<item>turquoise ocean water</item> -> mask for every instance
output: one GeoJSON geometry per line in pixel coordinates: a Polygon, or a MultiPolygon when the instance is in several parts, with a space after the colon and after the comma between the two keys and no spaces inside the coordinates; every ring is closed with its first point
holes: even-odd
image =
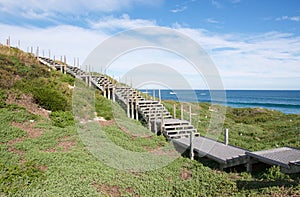
{"type": "MultiPolygon", "coordinates": [[[[300,90],[232,90],[220,91],[198,90],[160,90],[161,100],[175,100],[185,102],[212,102],[217,103],[228,106],[238,108],[250,107],[251,108],[258,107],[262,108],[266,108],[280,111],[287,114],[300,114],[300,90]]],[[[148,92],[148,94],[158,97],[159,93],[159,90],[140,90],[143,92],[148,92]]]]}

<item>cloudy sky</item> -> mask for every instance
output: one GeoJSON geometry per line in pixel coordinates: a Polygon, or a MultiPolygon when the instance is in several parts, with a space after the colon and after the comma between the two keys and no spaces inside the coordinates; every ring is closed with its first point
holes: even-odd
{"type": "MultiPolygon", "coordinates": [[[[216,66],[226,89],[300,89],[300,0],[278,0],[274,1],[264,0],[155,0],[148,1],[142,0],[50,0],[40,1],[36,0],[0,0],[0,43],[4,44],[10,35],[12,45],[17,46],[26,51],[39,46],[41,52],[48,56],[50,50],[51,56],[59,57],[66,55],[69,63],[73,64],[74,58],[79,58],[82,63],[89,53],[104,40],[117,33],[137,27],[154,26],[171,28],[184,34],[196,41],[208,54],[216,66]]],[[[173,59],[172,63],[182,68],[186,66],[182,61],[173,59]]],[[[120,59],[120,62],[129,61],[134,55],[141,56],[137,51],[127,58],[120,59]]],[[[195,80],[192,84],[192,88],[204,88],[195,80]]],[[[152,53],[157,57],[161,57],[163,53],[158,54],[152,53]]],[[[149,62],[142,62],[139,64],[148,64],[149,62]]],[[[167,60],[171,56],[166,54],[167,60]]]]}

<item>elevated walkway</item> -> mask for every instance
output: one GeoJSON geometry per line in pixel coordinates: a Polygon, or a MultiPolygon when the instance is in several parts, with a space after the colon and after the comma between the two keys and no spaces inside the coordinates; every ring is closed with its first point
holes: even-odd
{"type": "Polygon", "coordinates": [[[169,140],[173,142],[176,148],[180,151],[192,147],[192,151],[200,157],[206,157],[218,163],[221,170],[222,169],[247,164],[247,169],[251,171],[255,163],[262,162],[271,165],[276,165],[280,166],[282,171],[286,173],[300,173],[300,150],[289,147],[285,147],[263,151],[250,152],[241,148],[223,144],[223,143],[207,138],[201,136],[189,121],[173,118],[168,110],[157,100],[146,98],[141,94],[141,92],[130,87],[123,85],[117,83],[106,75],[93,76],[89,73],[85,72],[79,68],[66,65],[61,65],[48,58],[42,57],[38,57],[38,61],[52,69],[59,70],[65,74],[69,74],[76,78],[82,79],[88,85],[93,86],[101,91],[105,97],[119,103],[127,113],[128,117],[146,122],[149,129],[156,134],[162,134],[169,140]],[[191,138],[192,140],[192,146],[191,145],[191,138]]]}
{"type": "MultiPolygon", "coordinates": [[[[198,136],[193,139],[193,145],[195,154],[199,156],[200,157],[206,157],[218,163],[221,170],[222,169],[240,165],[246,164],[248,160],[248,158],[246,154],[246,150],[236,147],[230,145],[226,145],[222,143],[208,138],[198,136]]],[[[190,147],[190,139],[186,138],[180,138],[182,139],[177,139],[173,140],[173,144],[174,143],[176,148],[181,148],[185,149],[190,147]]]]}
{"type": "Polygon", "coordinates": [[[252,171],[255,163],[261,162],[270,165],[275,165],[280,166],[282,172],[289,174],[295,173],[299,173],[300,171],[300,149],[298,149],[290,147],[282,147],[280,148],[251,152],[246,152],[246,155],[250,156],[249,157],[249,161],[247,167],[247,171],[252,171]]]}

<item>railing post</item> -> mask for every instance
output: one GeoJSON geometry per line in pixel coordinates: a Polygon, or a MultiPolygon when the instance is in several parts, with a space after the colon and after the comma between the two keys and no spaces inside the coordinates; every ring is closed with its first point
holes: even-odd
{"type": "Polygon", "coordinates": [[[194,132],[190,132],[190,159],[193,160],[194,160],[194,146],[193,142],[194,138],[194,132]]]}
{"type": "Polygon", "coordinates": [[[66,74],[66,67],[67,69],[66,62],[66,56],[64,56],[64,74],[66,74]]]}
{"type": "Polygon", "coordinates": [[[39,47],[37,47],[36,52],[36,57],[39,57],[39,47]]]}
{"type": "Polygon", "coordinates": [[[183,117],[183,105],[181,103],[181,120],[185,119],[183,117]]]}
{"type": "Polygon", "coordinates": [[[173,116],[175,120],[176,118],[176,104],[174,104],[173,107],[173,113],[174,115],[173,116]]]}
{"type": "Polygon", "coordinates": [[[159,90],[158,94],[159,98],[159,103],[161,103],[161,90],[159,88],[158,92],[159,90]]]}
{"type": "Polygon", "coordinates": [[[228,145],[228,130],[226,127],[224,134],[224,144],[227,145],[228,145]]]}
{"type": "Polygon", "coordinates": [[[189,121],[191,125],[192,123],[192,108],[190,104],[189,106],[189,121]]]}

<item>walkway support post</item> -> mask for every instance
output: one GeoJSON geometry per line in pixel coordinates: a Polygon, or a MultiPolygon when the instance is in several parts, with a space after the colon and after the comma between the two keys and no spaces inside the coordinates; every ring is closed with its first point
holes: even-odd
{"type": "Polygon", "coordinates": [[[136,96],[135,103],[135,108],[136,112],[135,110],[136,114],[136,120],[139,120],[138,111],[138,96],[136,96]]]}
{"type": "Polygon", "coordinates": [[[106,89],[106,85],[104,83],[103,87],[103,91],[104,89],[103,94],[106,99],[107,97],[106,91],[107,93],[106,89]]]}
{"type": "Polygon", "coordinates": [[[133,101],[134,103],[133,96],[133,92],[132,90],[131,99],[131,118],[134,119],[134,104],[133,101]]]}
{"type": "Polygon", "coordinates": [[[127,115],[129,119],[130,117],[130,112],[129,99],[128,90],[126,90],[127,106],[127,115]]]}
{"type": "Polygon", "coordinates": [[[111,90],[108,86],[108,98],[110,101],[111,97],[111,91],[109,90],[111,90]]]}
{"type": "Polygon", "coordinates": [[[113,101],[115,102],[115,85],[113,85],[112,92],[113,101]]]}
{"type": "Polygon", "coordinates": [[[155,114],[154,123],[154,131],[157,136],[157,123],[156,125],[157,121],[157,113],[155,112],[157,112],[155,109],[154,116],[155,114]]]}
{"type": "Polygon", "coordinates": [[[163,114],[163,110],[161,110],[161,126],[160,131],[161,129],[161,134],[163,134],[163,129],[164,119],[163,114]]]}
{"type": "Polygon", "coordinates": [[[149,109],[148,120],[148,127],[151,132],[151,109],[149,109]]]}

